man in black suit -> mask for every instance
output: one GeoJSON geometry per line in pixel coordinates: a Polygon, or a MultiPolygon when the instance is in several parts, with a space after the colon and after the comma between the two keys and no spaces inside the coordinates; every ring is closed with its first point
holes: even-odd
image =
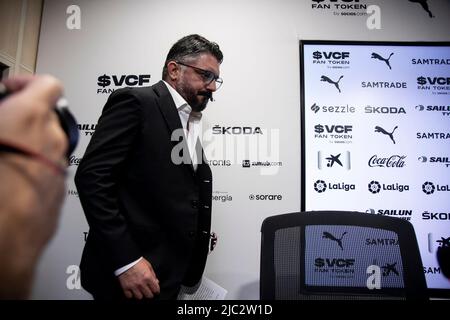
{"type": "Polygon", "coordinates": [[[145,298],[176,299],[181,285],[192,286],[198,283],[202,276],[209,250],[210,238],[212,182],[211,171],[206,161],[198,138],[200,134],[201,115],[212,95],[223,82],[218,73],[223,56],[218,45],[198,35],[189,35],[176,42],[168,53],[163,70],[163,80],[150,87],[119,89],[109,97],[75,177],[81,203],[90,228],[80,265],[82,286],[97,299],[145,298]]]}

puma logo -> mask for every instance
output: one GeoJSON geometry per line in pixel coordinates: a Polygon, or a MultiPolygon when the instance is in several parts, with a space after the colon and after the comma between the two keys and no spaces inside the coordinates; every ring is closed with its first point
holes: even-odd
{"type": "Polygon", "coordinates": [[[430,18],[434,18],[434,16],[430,10],[428,5],[427,0],[409,0],[410,2],[419,3],[422,7],[428,14],[430,18]]]}
{"type": "Polygon", "coordinates": [[[323,238],[331,240],[337,242],[338,246],[342,249],[340,250],[344,250],[342,244],[342,240],[345,234],[347,234],[347,232],[345,232],[340,236],[342,237],[338,238],[334,237],[331,233],[324,231],[322,237],[323,238]]]}
{"type": "Polygon", "coordinates": [[[380,60],[385,62],[389,68],[390,69],[392,69],[390,63],[390,59],[394,53],[391,53],[387,59],[383,57],[376,53],[372,53],[371,58],[380,60]]]}
{"type": "Polygon", "coordinates": [[[338,90],[340,94],[341,92],[339,85],[340,80],[344,77],[343,76],[339,76],[341,77],[336,82],[330,79],[329,77],[325,76],[322,75],[321,77],[321,81],[327,82],[331,84],[334,84],[338,90]]]}
{"type": "Polygon", "coordinates": [[[386,130],[379,126],[376,126],[375,128],[375,132],[378,132],[383,134],[389,136],[391,140],[392,140],[394,144],[396,143],[393,136],[394,131],[399,127],[397,126],[396,125],[391,133],[390,133],[386,131],[386,130]]]}

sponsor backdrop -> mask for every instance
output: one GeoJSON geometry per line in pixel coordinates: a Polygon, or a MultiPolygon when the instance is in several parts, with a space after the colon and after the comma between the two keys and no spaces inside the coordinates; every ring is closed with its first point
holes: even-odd
{"type": "MultiPolygon", "coordinates": [[[[299,40],[450,41],[450,5],[448,1],[430,0],[427,7],[409,1],[365,0],[249,0],[243,1],[163,0],[46,0],[43,12],[37,66],[37,73],[52,73],[65,81],[65,94],[78,121],[81,141],[70,162],[66,200],[63,208],[58,231],[42,257],[37,272],[32,297],[36,299],[88,299],[92,298],[80,287],[78,266],[88,227],[79,202],[73,178],[106,100],[111,92],[123,86],[148,86],[160,81],[165,57],[172,44],[184,35],[198,33],[220,44],[225,56],[221,71],[224,83],[204,113],[204,145],[214,175],[213,212],[212,228],[219,236],[216,249],[209,257],[205,275],[229,291],[226,299],[259,299],[260,226],[264,218],[272,215],[300,211],[301,152],[300,123],[300,65],[299,40]]],[[[444,197],[445,191],[422,196],[424,200],[422,208],[410,207],[408,203],[390,208],[395,196],[411,200],[411,192],[416,183],[433,182],[436,188],[449,184],[444,175],[414,174],[440,164],[431,161],[431,157],[445,157],[447,141],[411,138],[411,143],[421,150],[414,153],[406,145],[410,132],[444,132],[447,117],[426,108],[437,103],[430,90],[420,101],[384,100],[380,97],[373,101],[351,96],[352,89],[365,95],[393,91],[409,94],[415,85],[416,73],[407,79],[400,77],[402,65],[408,60],[396,51],[390,60],[392,71],[383,61],[369,58],[367,62],[353,60],[353,52],[343,60],[351,60],[350,69],[323,69],[323,74],[334,82],[344,75],[339,83],[341,94],[352,99],[340,99],[335,85],[325,81],[312,84],[321,92],[305,106],[317,119],[307,130],[315,130],[314,125],[322,125],[323,130],[335,130],[339,134],[353,135],[352,144],[330,144],[319,139],[313,155],[316,175],[311,179],[327,181],[328,176],[319,174],[318,161],[324,172],[332,169],[327,167],[329,154],[341,153],[342,171],[340,178],[329,182],[362,185],[374,180],[382,184],[411,186],[408,192],[380,191],[392,198],[391,202],[378,201],[376,194],[366,194],[371,206],[356,208],[360,210],[413,210],[414,219],[421,219],[422,212],[444,212],[443,218],[448,217],[449,207],[432,202],[444,197]],[[349,117],[318,118],[325,115],[308,109],[315,103],[318,107],[339,105],[358,108],[358,116],[364,117],[370,127],[359,126],[349,117]],[[359,82],[390,81],[407,83],[408,89],[361,88],[361,83],[350,81],[350,73],[359,70],[364,75],[359,82]],[[365,114],[361,102],[374,107],[404,107],[406,114],[395,114],[392,119],[384,114],[365,114]],[[372,162],[377,164],[398,153],[390,162],[394,168],[365,168],[367,180],[351,171],[356,168],[362,172],[370,157],[376,155],[372,162]],[[436,127],[425,125],[415,129],[408,118],[436,119],[436,127]],[[352,147],[357,144],[373,148],[362,159],[354,158],[352,147]],[[394,134],[395,146],[386,134],[372,132],[377,125],[389,133],[398,125],[394,134]],[[397,178],[396,171],[410,170],[408,180],[397,178]],[[419,162],[417,157],[427,157],[427,162],[419,162]],[[383,174],[382,170],[393,170],[391,174],[383,174]],[[407,167],[397,167],[404,161],[407,167]]],[[[424,69],[423,78],[449,77],[448,64],[424,69]]],[[[435,241],[450,235],[440,231],[432,234],[431,247],[438,245],[435,241]]],[[[438,277],[442,277],[434,261],[428,260],[427,265],[438,277]]],[[[346,208],[347,197],[335,202],[334,209],[346,208]]],[[[373,51],[388,59],[390,50],[373,51]]],[[[424,223],[443,225],[433,217],[424,223]]],[[[425,234],[421,242],[429,243],[425,234]]]]}
{"type": "MultiPolygon", "coordinates": [[[[302,208],[309,210],[323,210],[327,209],[352,210],[401,218],[412,222],[415,228],[425,269],[428,287],[435,289],[450,288],[450,282],[437,272],[436,247],[449,242],[450,231],[450,151],[450,43],[439,45],[403,45],[372,43],[329,43],[309,41],[303,43],[303,76],[302,87],[304,91],[303,106],[303,173],[302,178],[304,199],[302,208]]],[[[374,245],[384,245],[375,241],[374,245]]]]}

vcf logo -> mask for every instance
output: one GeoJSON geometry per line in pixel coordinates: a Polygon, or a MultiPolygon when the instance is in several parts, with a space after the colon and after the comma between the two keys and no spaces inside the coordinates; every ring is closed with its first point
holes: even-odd
{"type": "Polygon", "coordinates": [[[331,240],[336,242],[341,249],[341,250],[345,250],[343,248],[342,241],[343,237],[348,233],[346,232],[344,232],[341,236],[340,238],[335,237],[335,236],[328,232],[324,231],[322,237],[322,238],[331,240]]]}

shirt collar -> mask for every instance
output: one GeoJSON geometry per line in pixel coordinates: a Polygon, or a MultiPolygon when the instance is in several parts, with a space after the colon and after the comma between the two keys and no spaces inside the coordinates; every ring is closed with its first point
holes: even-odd
{"type": "Polygon", "coordinates": [[[167,87],[172,97],[178,112],[183,112],[188,114],[192,117],[197,119],[201,119],[202,115],[202,113],[193,111],[191,107],[179,93],[169,84],[165,81],[163,80],[164,83],[167,87]]]}

